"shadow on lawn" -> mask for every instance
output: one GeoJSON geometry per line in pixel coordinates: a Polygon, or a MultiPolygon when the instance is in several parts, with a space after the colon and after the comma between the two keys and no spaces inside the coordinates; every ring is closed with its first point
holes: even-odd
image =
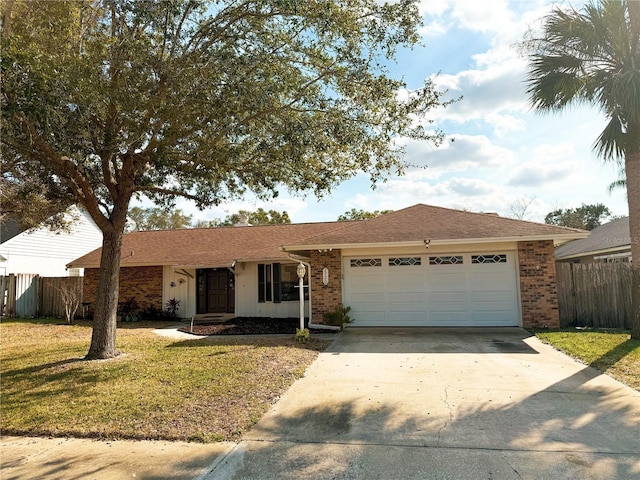
{"type": "Polygon", "coordinates": [[[640,346],[640,341],[636,340],[628,339],[589,364],[592,367],[601,370],[605,370],[618,362],[631,352],[640,346]]]}
{"type": "Polygon", "coordinates": [[[271,336],[265,335],[245,336],[219,335],[179,341],[167,345],[166,348],[170,349],[211,347],[212,345],[221,347],[230,346],[251,348],[272,347],[283,347],[294,348],[317,351],[324,351],[331,342],[334,336],[318,337],[313,336],[306,342],[299,342],[292,336],[271,336]]]}
{"type": "Polygon", "coordinates": [[[50,369],[54,369],[78,363],[87,362],[86,358],[80,357],[75,358],[71,358],[45,364],[35,365],[21,369],[7,371],[2,373],[3,379],[5,381],[27,374],[35,374],[50,369]]]}

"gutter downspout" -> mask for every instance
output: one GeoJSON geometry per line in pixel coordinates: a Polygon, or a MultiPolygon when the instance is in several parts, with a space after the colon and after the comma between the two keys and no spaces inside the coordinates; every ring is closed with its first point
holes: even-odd
{"type": "MultiPolygon", "coordinates": [[[[287,256],[294,261],[299,262],[305,265],[309,273],[309,283],[308,287],[309,295],[308,306],[309,314],[309,328],[323,329],[328,330],[335,331],[339,331],[340,327],[336,326],[320,324],[316,324],[312,323],[312,300],[311,281],[310,283],[311,275],[311,268],[310,259],[293,254],[287,252],[287,256]]],[[[303,292],[300,293],[303,295],[303,292]]]]}

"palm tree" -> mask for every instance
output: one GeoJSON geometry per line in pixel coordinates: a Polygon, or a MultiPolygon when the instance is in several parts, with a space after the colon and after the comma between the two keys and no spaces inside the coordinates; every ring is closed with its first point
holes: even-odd
{"type": "Polygon", "coordinates": [[[640,340],[640,2],[632,0],[593,0],[580,10],[555,8],[543,21],[544,30],[542,36],[527,42],[529,61],[527,80],[529,100],[533,107],[545,111],[559,111],[572,104],[583,102],[599,107],[610,121],[595,142],[594,149],[599,156],[608,161],[624,159],[629,215],[633,272],[632,338],[640,340]]]}
{"type": "Polygon", "coordinates": [[[618,179],[613,182],[609,185],[607,189],[610,194],[614,192],[615,190],[620,189],[626,192],[626,184],[627,186],[624,168],[624,162],[618,162],[619,171],[618,172],[618,179]]]}

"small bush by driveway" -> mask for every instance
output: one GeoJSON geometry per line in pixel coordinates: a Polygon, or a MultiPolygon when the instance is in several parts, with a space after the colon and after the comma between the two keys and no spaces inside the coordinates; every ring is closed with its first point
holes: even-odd
{"type": "Polygon", "coordinates": [[[602,330],[572,330],[570,331],[544,332],[537,332],[536,335],[540,340],[553,346],[559,350],[588,365],[607,374],[633,388],[640,391],[640,340],[631,340],[628,331],[602,330]]]}
{"type": "Polygon", "coordinates": [[[0,373],[2,377],[2,404],[3,434],[67,436],[105,438],[158,439],[200,441],[235,440],[260,418],[328,344],[329,340],[313,339],[302,345],[292,337],[225,337],[184,340],[157,336],[152,329],[168,325],[155,323],[124,324],[118,328],[118,347],[123,353],[119,358],[105,361],[83,361],[91,338],[91,324],[85,321],[73,326],[59,324],[61,320],[37,320],[3,319],[0,328],[2,347],[0,351],[0,373]]]}

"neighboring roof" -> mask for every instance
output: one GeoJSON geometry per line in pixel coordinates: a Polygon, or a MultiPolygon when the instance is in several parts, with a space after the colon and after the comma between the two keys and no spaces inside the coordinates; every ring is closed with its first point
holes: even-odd
{"type": "Polygon", "coordinates": [[[561,246],[556,251],[556,259],[566,259],[612,252],[630,249],[630,236],[629,221],[628,217],[624,217],[602,225],[592,230],[587,238],[576,240],[561,246]]]}
{"type": "Polygon", "coordinates": [[[23,231],[17,221],[13,219],[8,219],[0,224],[0,244],[5,242],[19,234],[23,231]]]}
{"type": "MultiPolygon", "coordinates": [[[[259,226],[243,226],[170,230],[138,231],[127,234],[123,238],[121,266],[158,265],[169,265],[196,268],[230,267],[234,261],[277,260],[286,260],[289,256],[278,248],[282,245],[309,236],[317,235],[338,228],[343,228],[347,222],[327,222],[323,223],[290,224],[259,226]]],[[[98,249],[69,263],[70,268],[99,266],[101,249],[98,249]]]]}
{"type": "Polygon", "coordinates": [[[361,222],[353,223],[347,228],[325,233],[285,247],[289,251],[308,249],[325,248],[356,247],[379,245],[411,245],[427,243],[434,244],[472,243],[483,242],[537,240],[547,239],[552,240],[557,244],[588,236],[588,231],[505,218],[492,214],[476,213],[418,204],[395,212],[361,222]]]}
{"type": "MultiPolygon", "coordinates": [[[[289,258],[287,253],[318,248],[337,248],[347,246],[390,245],[422,245],[426,241],[438,244],[551,239],[558,243],[589,235],[586,231],[503,218],[492,214],[472,213],[420,204],[368,220],[347,222],[335,222],[172,230],[134,232],[124,236],[122,250],[121,266],[152,265],[167,265],[196,268],[230,267],[234,261],[277,261],[289,258]]],[[[71,262],[68,267],[98,267],[100,262],[100,248],[71,262]]]]}

